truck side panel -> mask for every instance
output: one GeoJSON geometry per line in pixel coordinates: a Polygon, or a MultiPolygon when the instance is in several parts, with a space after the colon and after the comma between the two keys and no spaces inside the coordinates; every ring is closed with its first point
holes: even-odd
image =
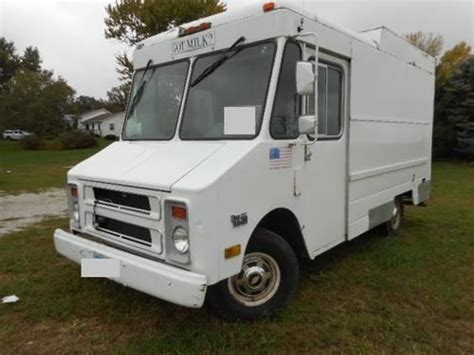
{"type": "Polygon", "coordinates": [[[354,41],[351,68],[350,142],[349,147],[349,189],[348,238],[351,239],[373,227],[371,216],[377,208],[393,200],[396,195],[413,191],[414,204],[418,204],[418,185],[431,179],[431,145],[434,91],[434,63],[432,72],[418,67],[413,63],[408,63],[390,54],[354,41]]]}

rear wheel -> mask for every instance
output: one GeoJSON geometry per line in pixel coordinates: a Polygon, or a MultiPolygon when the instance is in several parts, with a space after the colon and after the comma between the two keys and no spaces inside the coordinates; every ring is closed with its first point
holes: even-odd
{"type": "Polygon", "coordinates": [[[394,201],[394,205],[391,219],[384,223],[384,230],[386,235],[398,235],[402,229],[404,224],[404,206],[403,201],[398,196],[394,201]]]}
{"type": "Polygon", "coordinates": [[[209,288],[207,299],[208,303],[215,312],[222,317],[229,320],[235,320],[240,319],[244,320],[253,319],[272,313],[276,310],[287,305],[296,292],[299,275],[298,261],[292,249],[282,237],[266,229],[260,228],[254,232],[243,260],[241,271],[236,275],[224,280],[209,288]]]}

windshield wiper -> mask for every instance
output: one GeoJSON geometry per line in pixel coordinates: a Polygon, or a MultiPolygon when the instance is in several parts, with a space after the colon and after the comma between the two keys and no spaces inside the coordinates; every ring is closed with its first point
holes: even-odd
{"type": "Polygon", "coordinates": [[[145,76],[149,69],[152,64],[152,60],[150,59],[147,64],[144,71],[142,76],[141,83],[134,96],[131,102],[129,109],[128,114],[126,119],[129,119],[133,113],[140,100],[143,95],[144,90],[147,83],[147,80],[145,80],[145,76]]]}
{"type": "Polygon", "coordinates": [[[226,52],[225,50],[225,55],[220,58],[211,64],[205,69],[202,72],[196,79],[194,79],[190,86],[193,87],[196,85],[212,73],[225,62],[229,59],[236,55],[243,48],[240,48],[233,53],[231,53],[239,43],[245,41],[245,37],[242,36],[236,41],[232,45],[226,52]]]}

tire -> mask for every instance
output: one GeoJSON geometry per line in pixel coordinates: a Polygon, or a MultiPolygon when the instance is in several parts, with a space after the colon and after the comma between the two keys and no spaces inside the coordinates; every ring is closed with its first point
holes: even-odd
{"type": "Polygon", "coordinates": [[[208,289],[207,302],[213,311],[221,317],[227,320],[253,320],[272,313],[288,304],[296,292],[299,276],[299,265],[295,254],[287,242],[277,234],[263,228],[257,228],[251,238],[246,251],[240,273],[229,278],[223,280],[208,289]]]}
{"type": "Polygon", "coordinates": [[[404,213],[404,205],[402,199],[398,197],[394,199],[394,208],[392,218],[386,222],[385,222],[383,226],[384,234],[388,236],[395,236],[399,234],[403,228],[405,222],[404,213]]]}

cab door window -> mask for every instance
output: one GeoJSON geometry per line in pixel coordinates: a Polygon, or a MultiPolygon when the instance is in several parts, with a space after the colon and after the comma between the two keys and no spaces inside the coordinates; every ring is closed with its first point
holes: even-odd
{"type": "Polygon", "coordinates": [[[272,137],[276,139],[284,139],[297,138],[299,134],[298,128],[299,106],[300,99],[296,91],[296,63],[301,60],[301,51],[299,46],[293,42],[288,42],[285,47],[283,58],[281,65],[278,83],[270,123],[270,132],[272,137]]]}
{"type": "MultiPolygon", "coordinates": [[[[318,133],[320,137],[329,139],[339,137],[342,129],[342,71],[337,67],[320,63],[318,66],[318,133]]],[[[308,114],[314,114],[314,98],[313,96],[307,97],[306,112],[308,114]]]]}

